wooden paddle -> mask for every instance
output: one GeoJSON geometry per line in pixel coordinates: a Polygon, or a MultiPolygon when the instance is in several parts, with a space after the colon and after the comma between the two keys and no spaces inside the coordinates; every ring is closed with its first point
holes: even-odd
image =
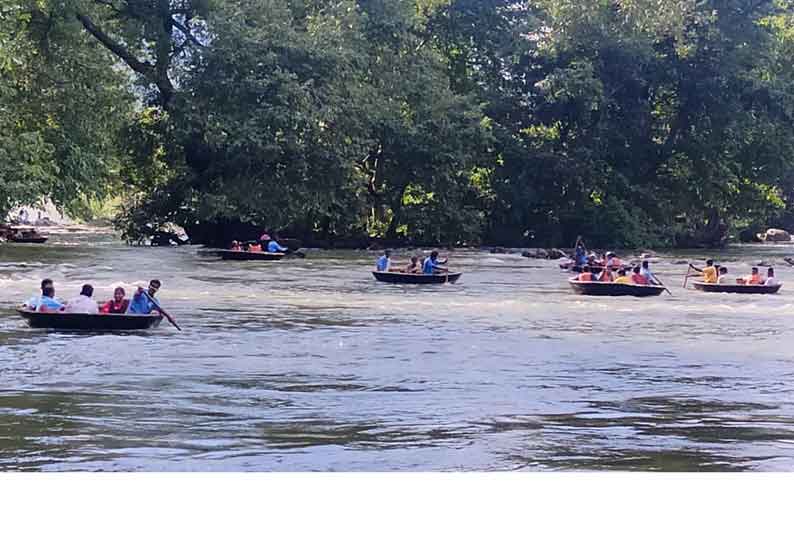
{"type": "Polygon", "coordinates": [[[161,314],[166,317],[170,324],[174,327],[181,332],[182,330],[176,322],[171,316],[170,314],[165,311],[153,297],[149,295],[147,291],[144,290],[143,293],[161,314]]]}
{"type": "Polygon", "coordinates": [[[690,262],[687,272],[687,273],[684,280],[683,287],[685,290],[687,286],[688,279],[691,275],[690,274],[690,269],[694,268],[690,262]]]}

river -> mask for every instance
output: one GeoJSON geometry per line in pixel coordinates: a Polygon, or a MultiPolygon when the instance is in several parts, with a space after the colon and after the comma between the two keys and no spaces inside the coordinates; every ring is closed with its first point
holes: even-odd
{"type": "MultiPolygon", "coordinates": [[[[272,263],[222,262],[198,255],[195,247],[165,248],[127,247],[109,233],[57,233],[46,246],[0,245],[0,470],[89,471],[376,471],[543,470],[794,471],[794,335],[789,325],[794,309],[794,272],[777,265],[780,280],[792,283],[776,296],[709,294],[681,289],[685,265],[671,263],[679,259],[703,259],[707,254],[661,254],[655,269],[674,294],[651,299],[589,298],[573,295],[556,263],[474,251],[452,252],[452,265],[465,272],[459,284],[419,287],[380,284],[370,275],[374,254],[350,251],[311,251],[306,259],[272,263]],[[180,333],[165,324],[156,330],[123,334],[57,333],[29,329],[13,308],[35,293],[44,277],[54,278],[59,298],[75,297],[84,281],[94,285],[98,299],[110,298],[113,287],[162,279],[161,302],[175,315],[184,331],[180,333]]],[[[762,259],[780,264],[787,247],[736,247],[719,255],[732,272],[748,272],[750,263],[762,259]]]]}

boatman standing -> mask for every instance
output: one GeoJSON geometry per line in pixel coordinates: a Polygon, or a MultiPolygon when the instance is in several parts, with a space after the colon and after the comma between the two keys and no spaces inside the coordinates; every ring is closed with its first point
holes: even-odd
{"type": "Polygon", "coordinates": [[[392,253],[390,249],[386,249],[381,257],[377,260],[376,265],[376,270],[379,272],[389,272],[391,263],[390,258],[392,253]]]}

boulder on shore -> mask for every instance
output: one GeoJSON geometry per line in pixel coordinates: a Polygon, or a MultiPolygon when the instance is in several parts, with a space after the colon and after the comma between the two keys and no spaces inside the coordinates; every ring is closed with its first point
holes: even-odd
{"type": "Polygon", "coordinates": [[[766,232],[762,234],[758,234],[759,239],[768,242],[791,242],[792,238],[791,234],[785,230],[779,229],[770,228],[766,232]]]}

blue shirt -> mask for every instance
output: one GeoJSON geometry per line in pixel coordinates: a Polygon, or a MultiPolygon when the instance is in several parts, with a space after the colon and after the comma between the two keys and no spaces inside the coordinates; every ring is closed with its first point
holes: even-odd
{"type": "Polygon", "coordinates": [[[574,259],[577,265],[585,265],[587,262],[587,258],[585,249],[580,246],[576,248],[575,255],[574,259]]]}
{"type": "Polygon", "coordinates": [[[153,302],[145,295],[136,293],[130,302],[127,312],[129,314],[134,314],[149,315],[156,308],[153,302]]]}
{"type": "Polygon", "coordinates": [[[284,247],[282,247],[279,243],[274,240],[272,240],[268,243],[267,247],[267,251],[271,253],[282,252],[287,252],[288,248],[284,247]]]}
{"type": "Polygon", "coordinates": [[[25,303],[30,310],[36,310],[41,301],[41,295],[37,295],[32,297],[25,303]]]}
{"type": "Polygon", "coordinates": [[[377,271],[382,272],[387,272],[389,268],[390,264],[390,260],[388,256],[384,255],[377,260],[377,271]]]}
{"type": "Polygon", "coordinates": [[[39,297],[39,302],[37,306],[37,310],[43,307],[49,311],[57,311],[63,308],[64,305],[52,298],[44,296],[39,297]]]}
{"type": "Polygon", "coordinates": [[[435,270],[439,267],[438,261],[434,261],[429,257],[424,260],[423,266],[423,274],[434,274],[435,270]]]}

